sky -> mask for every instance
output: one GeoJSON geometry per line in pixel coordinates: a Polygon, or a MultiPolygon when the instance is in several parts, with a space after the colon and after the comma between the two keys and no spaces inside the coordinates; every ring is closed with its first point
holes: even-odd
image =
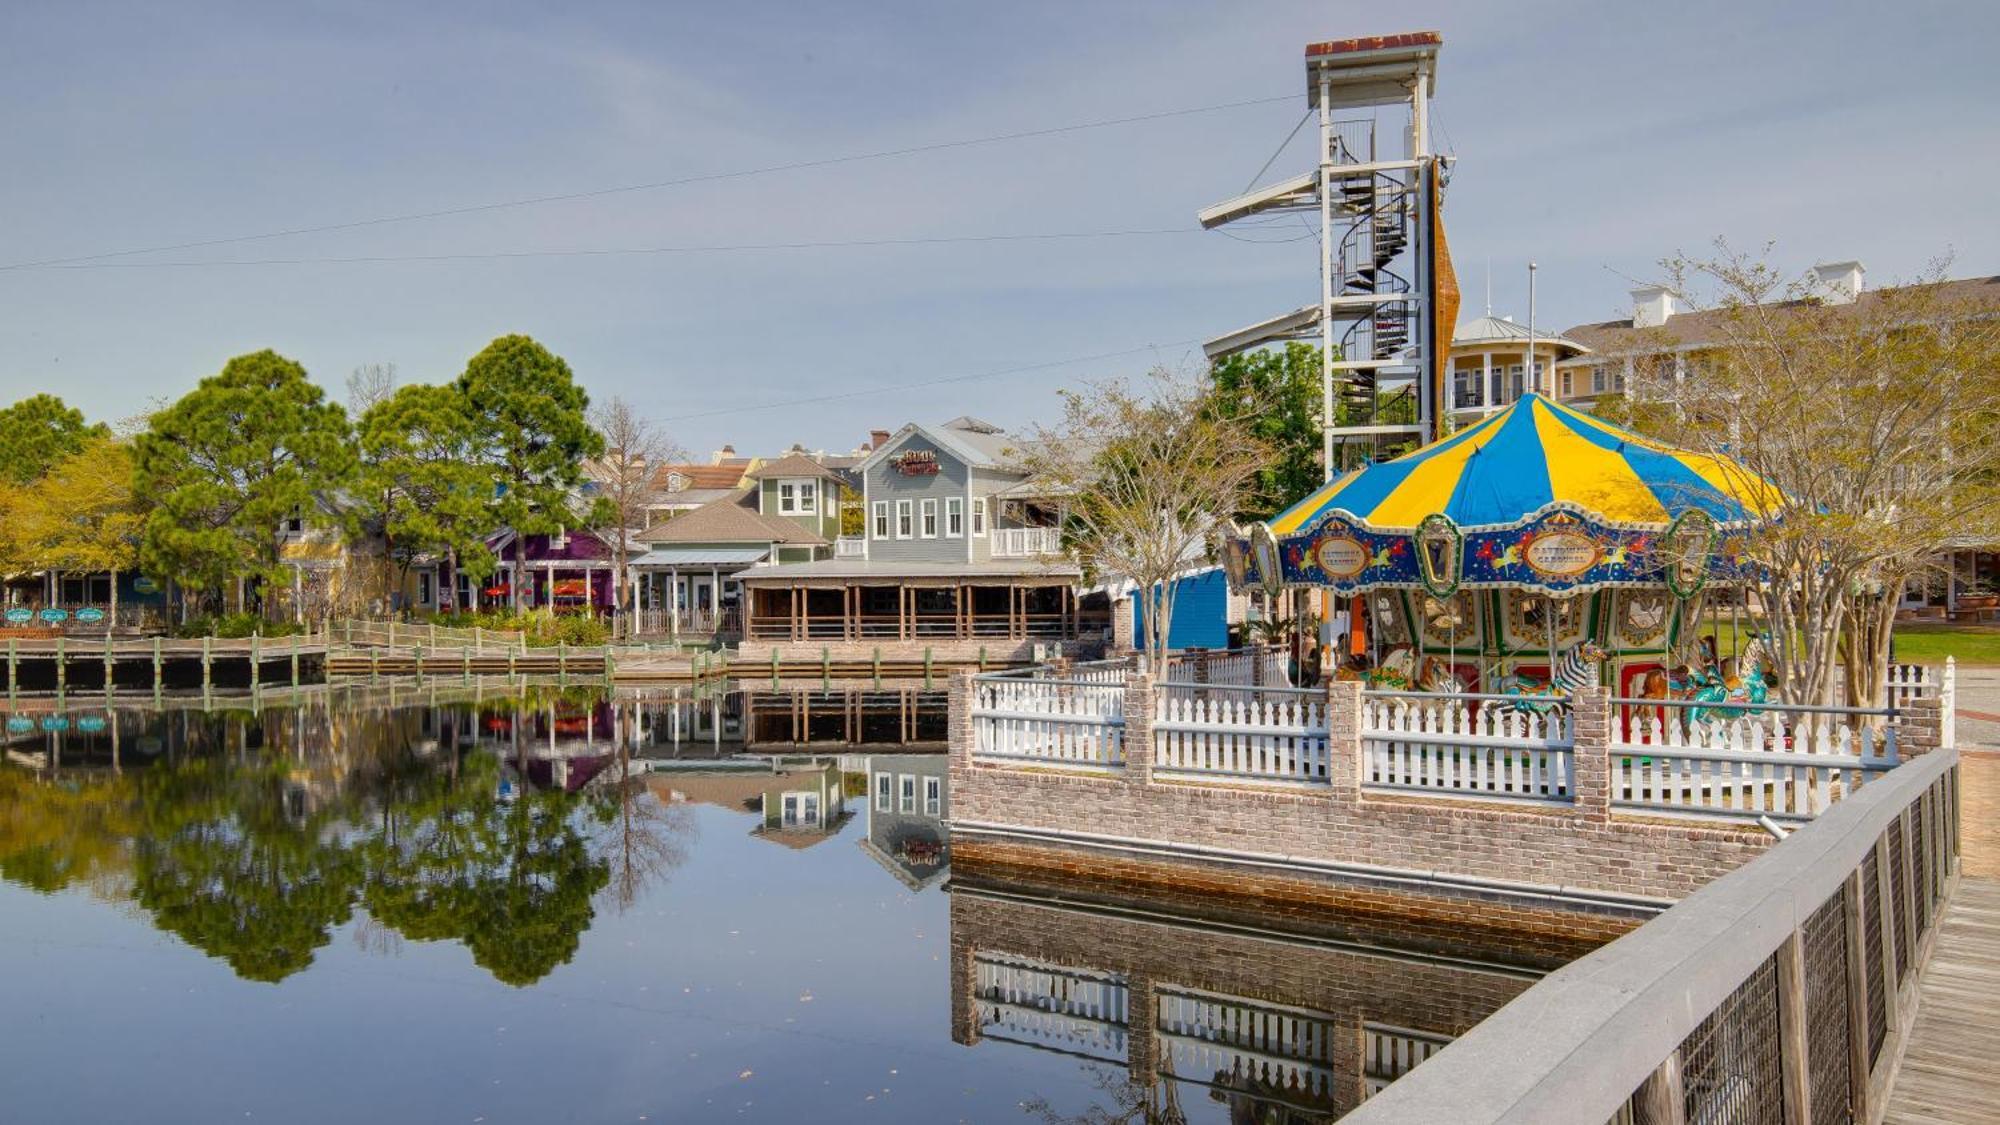
{"type": "Polygon", "coordinates": [[[1445,36],[1432,119],[1440,149],[1457,158],[1445,215],[1470,316],[1484,307],[1525,320],[1527,262],[1538,262],[1536,322],[1556,327],[1625,315],[1632,285],[1661,276],[1660,259],[1725,239],[1794,272],[1828,259],[1862,259],[1872,285],[1910,276],[1949,253],[1954,277],[2000,273],[2000,226],[1990,219],[2000,164],[2000,73],[1990,63],[2000,4],[1718,3],[963,3],[887,0],[862,5],[635,3],[6,3],[0,16],[0,400],[53,391],[97,418],[126,419],[184,393],[235,355],[270,347],[299,361],[338,398],[357,365],[390,362],[404,382],[446,382],[495,335],[526,332],[566,358],[596,401],[621,396],[692,450],[852,449],[870,430],[970,413],[1010,427],[1054,416],[1060,386],[1200,363],[1198,341],[1316,299],[1315,245],[1302,225],[1199,233],[1194,212],[1240,192],[1275,154],[1265,180],[1309,168],[1311,127],[1280,148],[1306,110],[1302,48],[1316,40],[1434,28],[1445,36]],[[746,171],[1215,106],[1126,124],[745,175],[746,171]],[[500,209],[484,205],[551,195],[586,197],[500,209]],[[672,251],[538,256],[542,251],[672,251]]]}

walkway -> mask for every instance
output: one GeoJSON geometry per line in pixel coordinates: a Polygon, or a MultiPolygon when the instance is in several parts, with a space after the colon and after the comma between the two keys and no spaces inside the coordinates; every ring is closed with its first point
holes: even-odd
{"type": "Polygon", "coordinates": [[[1966,747],[1961,763],[1962,877],[1940,926],[1931,964],[1921,980],[1916,1022],[1887,1106],[1884,1125],[1934,1125],[1993,1121],[2000,1101],[2000,965],[2000,752],[1966,747]]]}

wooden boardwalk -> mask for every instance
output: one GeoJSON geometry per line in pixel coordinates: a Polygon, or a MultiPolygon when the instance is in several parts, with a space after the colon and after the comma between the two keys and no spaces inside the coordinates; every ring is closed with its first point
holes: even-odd
{"type": "Polygon", "coordinates": [[[1962,877],[1941,922],[1930,965],[1921,980],[1917,1014],[1902,1064],[1890,1093],[1884,1122],[1906,1125],[2000,1121],[2000,814],[2000,755],[1976,749],[1963,753],[1961,764],[1962,877]]]}

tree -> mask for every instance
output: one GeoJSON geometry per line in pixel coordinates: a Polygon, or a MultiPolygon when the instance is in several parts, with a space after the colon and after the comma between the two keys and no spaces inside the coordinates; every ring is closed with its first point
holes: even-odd
{"type": "Polygon", "coordinates": [[[93,435],[78,452],[59,461],[42,480],[24,490],[12,514],[21,551],[39,565],[65,573],[111,573],[111,616],[116,619],[118,574],[135,566],[142,523],[132,492],[132,460],[128,447],[104,435],[93,435]]]}
{"type": "Polygon", "coordinates": [[[360,419],[361,486],[381,524],[391,558],[404,573],[416,556],[436,551],[447,555],[454,574],[463,571],[480,580],[491,573],[495,562],[485,543],[493,488],[490,470],[476,461],[478,435],[464,395],[457,387],[414,384],[401,387],[369,409],[360,419]]]}
{"type": "Polygon", "coordinates": [[[1857,301],[1813,277],[1789,280],[1765,262],[1719,246],[1716,258],[1679,257],[1665,263],[1670,290],[1693,308],[1712,308],[1717,337],[1698,353],[1676,353],[1665,340],[1634,374],[1629,412],[1660,427],[1674,444],[1717,454],[1716,464],[1768,498],[1771,517],[1735,541],[1749,562],[1771,660],[1786,699],[1827,704],[1843,693],[1856,704],[1882,704],[1895,611],[1902,590],[1960,541],[1991,542],[2000,531],[2000,326],[1988,309],[1959,302],[1937,263],[1911,284],[1872,291],[1857,301]]]}
{"type": "Polygon", "coordinates": [[[593,412],[593,420],[604,446],[604,454],[591,463],[589,469],[598,502],[593,511],[592,527],[612,549],[614,603],[622,609],[628,608],[629,594],[625,587],[628,532],[644,527],[649,509],[662,493],[660,466],[686,456],[666,433],[638,414],[626,400],[616,396],[593,412]]]}
{"type": "Polygon", "coordinates": [[[325,398],[298,363],[267,350],[231,359],[220,374],[204,379],[196,389],[153,417],[151,428],[135,440],[134,491],[156,504],[146,520],[139,561],[149,572],[198,588],[218,588],[235,579],[281,580],[282,552],[291,520],[318,527],[338,523],[319,503],[351,483],[356,461],[345,411],[325,398]]]}
{"type": "Polygon", "coordinates": [[[1270,448],[1271,464],[1259,471],[1246,499],[1245,518],[1266,519],[1304,498],[1324,483],[1321,428],[1321,352],[1317,346],[1291,341],[1281,351],[1266,349],[1232,354],[1214,362],[1210,370],[1213,407],[1226,417],[1244,419],[1253,434],[1270,448]]]}
{"type": "Polygon", "coordinates": [[[1089,385],[1082,391],[1063,391],[1064,417],[1056,426],[1037,426],[1015,456],[1038,484],[1069,503],[1066,536],[1087,568],[1101,578],[1126,580],[1144,593],[1145,648],[1156,668],[1165,654],[1175,600],[1175,578],[1205,558],[1208,539],[1241,511],[1259,472],[1271,465],[1272,452],[1243,414],[1224,410],[1195,383],[1159,370],[1138,390],[1119,380],[1089,385]]]}
{"type": "Polygon", "coordinates": [[[515,572],[509,583],[511,605],[519,609],[526,535],[552,533],[572,519],[571,498],[584,481],[582,462],[604,454],[604,439],[588,423],[588,395],[576,384],[567,363],[527,336],[511,335],[498,338],[471,360],[455,386],[465,397],[473,424],[477,461],[490,467],[493,486],[491,510],[496,521],[514,530],[515,572]]]}
{"type": "Polygon", "coordinates": [[[24,486],[44,476],[56,463],[81,451],[91,439],[109,436],[105,425],[87,423],[81,411],[66,406],[60,398],[45,393],[31,396],[0,411],[0,481],[24,486]]]}
{"type": "Polygon", "coordinates": [[[395,394],[398,388],[397,369],[393,363],[368,363],[357,367],[349,374],[346,383],[349,416],[358,420],[370,410],[386,401],[395,394]]]}

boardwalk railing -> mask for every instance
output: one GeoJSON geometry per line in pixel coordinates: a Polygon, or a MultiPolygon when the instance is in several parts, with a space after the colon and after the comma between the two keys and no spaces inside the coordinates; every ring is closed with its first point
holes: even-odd
{"type": "Polygon", "coordinates": [[[348,619],[332,623],[327,632],[332,641],[351,647],[424,647],[432,650],[470,648],[477,654],[489,651],[501,652],[525,647],[524,634],[519,631],[486,629],[479,627],[453,627],[424,623],[348,619]]]}
{"type": "Polygon", "coordinates": [[[1452,695],[1368,690],[1361,697],[1361,733],[1364,759],[1360,782],[1366,788],[1533,801],[1569,801],[1574,791],[1574,726],[1568,709],[1535,711],[1518,696],[1470,693],[1452,695]]]}
{"type": "Polygon", "coordinates": [[[1870,772],[1890,769],[1898,763],[1896,711],[1839,707],[1805,707],[1770,703],[1731,708],[1710,703],[1614,698],[1612,760],[1614,804],[1675,812],[1803,821],[1819,814],[1844,791],[1859,789],[1870,772]]]}
{"type": "Polygon", "coordinates": [[[1946,748],[1924,755],[1877,779],[1752,861],[1712,882],[1638,929],[1549,976],[1344,1119],[1344,1125],[1516,1122],[1599,1125],[1609,1122],[1879,1121],[1898,1054],[1915,1018],[1916,978],[1930,954],[1936,923],[1956,883],[1959,849],[1958,754],[1946,748]]]}

